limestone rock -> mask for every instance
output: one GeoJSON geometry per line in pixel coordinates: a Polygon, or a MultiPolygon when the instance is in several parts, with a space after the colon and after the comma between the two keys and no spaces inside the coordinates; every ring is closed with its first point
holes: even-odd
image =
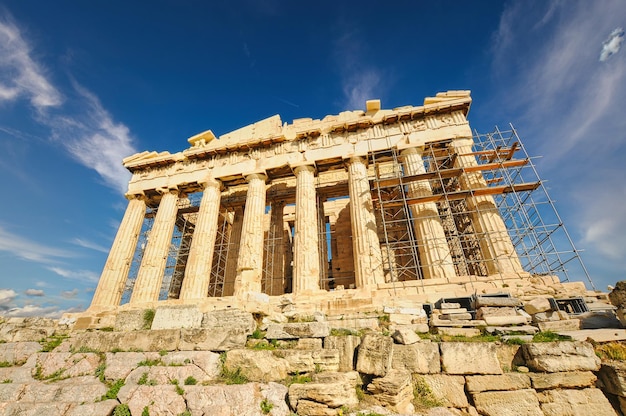
{"type": "Polygon", "coordinates": [[[550,311],[552,308],[550,301],[546,298],[542,298],[538,297],[524,303],[524,310],[531,315],[542,312],[550,311]]]}
{"type": "Polygon", "coordinates": [[[0,344],[0,362],[5,362],[14,365],[20,365],[27,361],[28,357],[41,350],[41,345],[37,342],[9,342],[0,344]]]}
{"type": "Polygon", "coordinates": [[[252,334],[256,328],[256,324],[251,313],[236,309],[227,309],[225,310],[218,310],[205,313],[201,324],[203,329],[204,328],[217,330],[218,328],[237,329],[248,335],[252,334]]]}
{"type": "Polygon", "coordinates": [[[409,345],[394,345],[392,356],[392,368],[407,370],[411,373],[423,374],[438,373],[441,371],[439,348],[438,343],[426,342],[422,342],[409,345]]]}
{"type": "Polygon", "coordinates": [[[227,352],[224,364],[224,368],[232,372],[237,371],[238,367],[242,374],[251,381],[259,381],[263,382],[284,380],[287,377],[289,369],[289,362],[283,358],[276,357],[271,351],[265,350],[257,350],[235,349],[227,352]]]}
{"type": "Polygon", "coordinates": [[[576,372],[546,373],[530,373],[529,375],[532,382],[532,387],[537,390],[553,389],[576,388],[593,387],[597,378],[594,373],[587,371],[578,371],[576,372]]]}
{"type": "Polygon", "coordinates": [[[4,409],[0,408],[5,415],[36,416],[53,416],[64,415],[72,405],[71,403],[53,402],[42,403],[30,402],[21,402],[7,403],[4,409]]]}
{"type": "Polygon", "coordinates": [[[118,350],[127,351],[131,350],[146,351],[172,351],[178,349],[180,338],[180,330],[170,329],[166,330],[119,332],[89,332],[76,334],[71,340],[71,346],[76,350],[84,348],[100,351],[111,351],[118,350]]]}
{"type": "Polygon", "coordinates": [[[391,337],[373,333],[374,334],[367,334],[363,337],[358,351],[356,369],[358,372],[377,376],[384,376],[391,367],[393,348],[393,341],[391,337]]]}
{"type": "Polygon", "coordinates": [[[466,376],[466,388],[469,393],[477,393],[487,391],[499,391],[516,390],[529,389],[531,385],[529,376],[525,374],[513,373],[508,373],[501,375],[486,375],[466,376]]]}
{"type": "Polygon", "coordinates": [[[523,350],[524,356],[528,367],[536,371],[543,372],[591,371],[597,371],[600,367],[600,359],[595,354],[593,347],[589,343],[585,342],[574,341],[572,342],[554,342],[523,344],[523,350]]]}
{"type": "Polygon", "coordinates": [[[330,327],[328,322],[301,322],[299,323],[269,324],[265,338],[270,339],[286,339],[309,338],[323,338],[329,336],[330,332],[330,327]]]}
{"type": "Polygon", "coordinates": [[[626,281],[618,281],[614,288],[608,296],[610,301],[613,306],[620,307],[626,304],[626,281]]]}
{"type": "Polygon", "coordinates": [[[150,329],[145,327],[145,326],[152,323],[145,322],[144,318],[146,310],[129,310],[127,311],[119,311],[116,315],[114,327],[115,331],[133,331],[145,329],[150,329]]]}
{"type": "Polygon", "coordinates": [[[136,368],[138,363],[147,360],[156,360],[160,359],[159,354],[152,352],[148,353],[138,352],[121,352],[117,353],[105,353],[106,366],[104,374],[106,380],[110,381],[120,379],[124,379],[129,375],[132,370],[136,368]]]}
{"type": "Polygon", "coordinates": [[[442,369],[445,373],[452,374],[503,374],[497,357],[495,344],[491,343],[473,343],[451,342],[445,342],[440,344],[441,352],[442,369]]]}
{"type": "Polygon", "coordinates": [[[522,305],[520,299],[511,297],[503,297],[481,296],[476,296],[476,308],[485,307],[517,307],[522,305]]]}
{"type": "Polygon", "coordinates": [[[162,329],[193,328],[198,328],[201,326],[203,319],[203,315],[195,305],[174,305],[172,306],[163,306],[157,307],[152,324],[151,329],[155,330],[162,329]]]}
{"type": "Polygon", "coordinates": [[[338,408],[342,406],[355,406],[358,402],[355,386],[344,382],[336,383],[316,383],[292,384],[289,388],[289,402],[292,409],[299,409],[299,401],[306,400],[321,404],[331,408],[338,408]]]}
{"type": "Polygon", "coordinates": [[[463,376],[457,376],[437,374],[428,375],[415,376],[416,384],[425,383],[434,398],[443,404],[441,406],[449,407],[464,408],[470,406],[464,391],[465,380],[463,376]]]}
{"type": "Polygon", "coordinates": [[[490,307],[484,306],[477,309],[476,319],[484,319],[485,317],[502,316],[517,316],[515,308],[511,307],[490,307]]]}
{"type": "Polygon", "coordinates": [[[297,341],[296,349],[309,350],[313,350],[322,349],[322,343],[323,345],[322,339],[318,338],[299,338],[297,341]]]}
{"type": "Polygon", "coordinates": [[[127,396],[124,400],[128,405],[132,414],[141,415],[146,405],[150,414],[159,415],[178,415],[186,410],[186,406],[184,397],[177,393],[173,385],[163,386],[146,386],[145,385],[129,387],[127,396]]]}
{"type": "Polygon", "coordinates": [[[274,350],[273,354],[277,357],[285,359],[288,363],[289,368],[288,371],[290,374],[294,374],[310,372],[329,371],[339,371],[340,358],[338,350],[325,349],[315,350],[307,350],[282,349],[278,350],[274,350]]]}
{"type": "Polygon", "coordinates": [[[210,379],[215,379],[220,375],[221,369],[220,355],[209,351],[178,351],[169,353],[161,358],[162,362],[166,365],[173,365],[177,366],[189,364],[192,364],[198,367],[207,374],[210,379]]]}
{"type": "Polygon", "coordinates": [[[298,415],[303,416],[337,416],[339,413],[337,409],[330,408],[326,405],[309,400],[302,399],[298,401],[296,410],[298,415]]]}
{"type": "Polygon", "coordinates": [[[398,344],[407,345],[413,344],[419,342],[421,339],[415,332],[408,329],[401,328],[396,330],[392,335],[392,337],[398,344]]]}
{"type": "Polygon", "coordinates": [[[619,396],[626,397],[626,363],[619,361],[609,361],[602,364],[598,376],[599,380],[604,387],[605,391],[619,396]]]}
{"type": "Polygon", "coordinates": [[[214,328],[180,329],[180,341],[179,348],[182,350],[196,350],[221,352],[244,347],[247,340],[247,331],[240,328],[231,328],[218,327],[214,328]]]}
{"type": "Polygon", "coordinates": [[[474,403],[476,408],[481,415],[492,416],[544,416],[539,404],[539,401],[534,390],[530,389],[522,389],[524,390],[506,391],[492,391],[473,394],[474,403]]]}
{"type": "Polygon", "coordinates": [[[108,400],[92,403],[88,403],[80,404],[71,408],[64,416],[74,416],[97,415],[108,415],[112,414],[115,408],[119,403],[116,399],[110,399],[108,400]]]}
{"type": "Polygon", "coordinates": [[[33,376],[37,373],[37,377],[48,378],[56,374],[64,377],[75,377],[85,375],[93,375],[100,362],[100,358],[97,354],[91,353],[79,353],[75,354],[69,353],[38,353],[33,355],[37,361],[33,370],[33,376]]]}
{"type": "Polygon", "coordinates": [[[199,383],[211,381],[215,380],[219,374],[214,374],[210,376],[195,365],[190,364],[183,366],[141,366],[132,371],[125,380],[125,384],[130,385],[136,385],[140,379],[146,375],[147,379],[153,384],[158,385],[169,385],[175,379],[181,387],[187,377],[194,377],[199,383]]]}
{"type": "Polygon", "coordinates": [[[537,325],[541,331],[576,331],[580,329],[581,325],[579,319],[571,319],[567,320],[552,321],[542,322],[538,322],[537,325]]]}
{"type": "Polygon", "coordinates": [[[578,390],[548,390],[538,393],[538,397],[541,404],[541,409],[545,416],[560,416],[564,415],[579,416],[618,416],[612,407],[608,400],[599,389],[593,388],[578,390]]]}
{"type": "Polygon", "coordinates": [[[367,386],[367,390],[370,391],[379,402],[390,409],[402,413],[412,413],[414,408],[411,402],[413,398],[413,385],[410,371],[404,370],[397,370],[391,369],[384,377],[376,378],[367,386]]]}

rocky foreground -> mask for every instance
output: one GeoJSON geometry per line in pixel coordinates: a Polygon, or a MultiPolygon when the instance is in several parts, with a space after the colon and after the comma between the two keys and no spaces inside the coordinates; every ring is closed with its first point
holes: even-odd
{"type": "Polygon", "coordinates": [[[91,330],[69,329],[75,323],[37,318],[9,318],[0,323],[0,413],[4,415],[142,415],[275,415],[355,415],[370,416],[396,414],[451,415],[618,415],[626,409],[626,366],[619,359],[626,359],[626,346],[614,342],[601,344],[565,340],[550,331],[516,336],[514,327],[507,329],[508,339],[496,333],[487,336],[484,327],[466,335],[419,333],[420,328],[409,319],[398,325],[404,311],[329,319],[321,315],[272,319],[237,310],[201,312],[187,308],[170,307],[160,310],[130,311],[118,316],[114,326],[91,330]]]}

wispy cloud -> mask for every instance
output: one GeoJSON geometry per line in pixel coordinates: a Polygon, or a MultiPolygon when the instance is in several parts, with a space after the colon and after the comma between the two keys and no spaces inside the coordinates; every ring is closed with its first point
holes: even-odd
{"type": "Polygon", "coordinates": [[[17,296],[17,294],[14,290],[10,289],[0,289],[0,311],[10,308],[14,300],[17,296]]]}
{"type": "Polygon", "coordinates": [[[48,107],[58,106],[62,103],[63,99],[60,93],[47,79],[43,67],[31,58],[31,47],[22,36],[21,32],[11,17],[6,15],[0,17],[0,62],[0,101],[13,100],[21,96],[27,96],[32,106],[41,111],[48,107]]]}
{"type": "Polygon", "coordinates": [[[96,282],[99,280],[99,276],[95,273],[91,271],[87,270],[70,270],[65,268],[59,267],[48,267],[49,270],[65,278],[85,282],[96,282]]]}
{"type": "Polygon", "coordinates": [[[72,80],[75,96],[69,103],[49,79],[43,68],[32,56],[31,47],[23,36],[20,29],[10,16],[0,16],[0,102],[16,100],[22,97],[28,97],[30,103],[37,111],[36,121],[50,128],[52,137],[69,152],[74,159],[85,166],[95,170],[101,177],[106,185],[120,192],[124,193],[131,174],[121,166],[121,159],[136,152],[129,129],[123,124],[115,121],[101,103],[97,96],[76,82],[72,80]],[[48,108],[56,108],[54,114],[44,110],[48,108]]]}
{"type": "Polygon", "coordinates": [[[617,28],[611,33],[606,41],[602,43],[602,48],[599,60],[603,62],[609,59],[614,54],[618,53],[624,40],[624,32],[623,28],[617,28]]]}
{"type": "Polygon", "coordinates": [[[28,296],[32,296],[41,297],[45,296],[45,292],[43,290],[39,289],[35,289],[29,288],[31,289],[27,289],[24,293],[28,296]]]}
{"type": "Polygon", "coordinates": [[[80,238],[76,238],[72,240],[73,243],[79,246],[97,251],[104,253],[108,253],[109,251],[107,248],[96,243],[86,240],[80,238]]]}
{"type": "Polygon", "coordinates": [[[503,12],[493,43],[494,99],[485,110],[502,117],[516,117],[513,121],[533,153],[543,155],[539,165],[543,176],[551,180],[552,189],[560,203],[559,208],[567,211],[568,225],[584,244],[589,257],[605,258],[604,264],[625,265],[626,245],[622,232],[626,225],[626,220],[617,207],[626,206],[626,187],[621,159],[626,152],[626,118],[622,115],[626,104],[626,56],[618,53],[623,37],[623,31],[615,30],[626,18],[626,10],[622,1],[612,0],[591,3],[581,0],[566,2],[512,2],[503,12]],[[610,65],[598,61],[598,50],[603,45],[603,56],[611,57],[610,65]]]}
{"type": "Polygon", "coordinates": [[[79,291],[80,290],[76,289],[76,288],[70,291],[63,291],[61,292],[61,296],[66,299],[72,299],[76,297],[78,295],[79,291]]]}
{"type": "Polygon", "coordinates": [[[72,258],[74,255],[68,251],[43,245],[39,243],[31,241],[8,231],[0,225],[0,252],[7,252],[19,258],[36,262],[49,264],[58,262],[60,258],[72,258]]]}

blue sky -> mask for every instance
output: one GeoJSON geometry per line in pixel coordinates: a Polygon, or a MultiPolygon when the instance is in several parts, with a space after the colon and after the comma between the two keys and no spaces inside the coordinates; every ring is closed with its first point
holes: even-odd
{"type": "Polygon", "coordinates": [[[123,194],[130,175],[121,167],[122,158],[141,150],[178,151],[188,147],[187,138],[209,128],[219,135],[278,113],[287,122],[300,117],[318,118],[345,110],[362,109],[366,99],[380,98],[384,108],[422,104],[423,98],[445,90],[470,89],[474,100],[469,118],[473,128],[484,133],[513,122],[531,154],[544,156],[536,162],[554,200],[598,288],[624,278],[626,267],[626,54],[624,42],[626,11],[624,1],[522,1],[361,2],[225,1],[73,1],[37,2],[5,0],[0,7],[0,176],[3,182],[0,210],[0,315],[57,315],[87,308],[126,204],[123,194]]]}

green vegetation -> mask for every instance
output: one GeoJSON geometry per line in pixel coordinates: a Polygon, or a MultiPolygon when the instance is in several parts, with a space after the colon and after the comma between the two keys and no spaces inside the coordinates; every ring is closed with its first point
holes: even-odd
{"type": "Polygon", "coordinates": [[[42,349],[41,352],[49,352],[53,350],[61,344],[68,336],[66,335],[53,335],[47,339],[43,339],[38,342],[42,345],[42,349]]]}
{"type": "Polygon", "coordinates": [[[162,357],[167,355],[168,353],[168,351],[164,350],[160,350],[159,353],[160,356],[162,357]]]}
{"type": "Polygon", "coordinates": [[[359,416],[385,416],[379,413],[374,412],[370,412],[364,413],[365,412],[360,412],[356,415],[359,416]]]}
{"type": "Polygon", "coordinates": [[[152,323],[154,319],[155,314],[155,310],[153,309],[148,309],[144,311],[143,318],[143,324],[142,329],[147,330],[151,329],[152,323]]]}
{"type": "Polygon", "coordinates": [[[604,360],[609,360],[626,361],[626,345],[618,342],[611,342],[604,344],[595,346],[596,355],[600,358],[604,360]]]}
{"type": "Polygon", "coordinates": [[[103,362],[96,368],[95,372],[95,376],[103,383],[105,383],[105,376],[106,364],[107,363],[103,362]]]}
{"type": "Polygon", "coordinates": [[[150,360],[152,359],[147,359],[137,363],[137,366],[155,366],[164,365],[164,363],[160,359],[150,360]]]}
{"type": "MultiPolygon", "coordinates": [[[[99,399],[102,401],[110,399],[117,399],[117,395],[122,386],[125,384],[124,379],[118,379],[113,383],[109,385],[109,390],[99,399]]],[[[118,413],[114,413],[114,415],[116,414],[118,413]]]]}
{"type": "Polygon", "coordinates": [[[251,346],[248,348],[255,350],[272,350],[276,349],[277,345],[277,341],[275,340],[271,340],[271,342],[269,342],[265,340],[261,340],[261,341],[255,343],[251,346]]]}
{"type": "Polygon", "coordinates": [[[128,405],[126,404],[120,404],[115,407],[115,408],[112,416],[132,416],[128,405]]]}
{"type": "Polygon", "coordinates": [[[526,343],[523,339],[516,337],[511,337],[506,340],[505,343],[509,345],[522,345],[526,343]]]}
{"type": "Polygon", "coordinates": [[[551,331],[545,331],[543,332],[539,332],[533,336],[533,342],[543,342],[564,341],[570,341],[573,339],[569,336],[564,336],[551,331]]]}
{"type": "Polygon", "coordinates": [[[144,385],[153,386],[157,384],[155,380],[149,380],[148,377],[148,373],[146,372],[145,371],[137,382],[138,385],[144,385]]]}
{"type": "Polygon", "coordinates": [[[150,416],[149,409],[149,407],[147,406],[145,406],[142,411],[141,416],[150,416]]]}
{"type": "Polygon", "coordinates": [[[179,416],[192,416],[192,413],[188,410],[187,410],[183,412],[178,415],[179,416]]]}
{"type": "Polygon", "coordinates": [[[0,368],[11,367],[13,366],[13,364],[7,361],[3,361],[1,362],[0,363],[0,368]]]}
{"type": "Polygon", "coordinates": [[[251,335],[250,337],[253,339],[263,339],[265,335],[265,331],[261,331],[261,330],[257,328],[251,335]]]}
{"type": "Polygon", "coordinates": [[[105,327],[98,329],[103,332],[113,332],[114,330],[114,328],[112,327],[105,327]]]}
{"type": "Polygon", "coordinates": [[[8,378],[6,379],[5,379],[0,383],[5,384],[9,384],[13,382],[12,379],[8,378]]]}
{"type": "Polygon", "coordinates": [[[330,335],[333,336],[348,336],[352,335],[356,336],[360,336],[362,335],[362,331],[357,331],[345,328],[332,328],[330,331],[330,335]]]}
{"type": "Polygon", "coordinates": [[[178,380],[176,379],[172,379],[174,380],[170,380],[170,383],[174,385],[176,393],[182,396],[185,392],[183,388],[179,386],[178,380]]]}
{"type": "Polygon", "coordinates": [[[263,414],[269,414],[273,408],[275,406],[265,398],[260,403],[260,407],[263,414]]]}
{"type": "Polygon", "coordinates": [[[441,406],[443,404],[441,400],[435,397],[430,387],[423,378],[418,377],[414,382],[413,394],[414,398],[413,403],[416,410],[421,410],[429,408],[441,406]]]}
{"type": "Polygon", "coordinates": [[[197,384],[197,380],[192,376],[188,376],[184,381],[184,384],[187,385],[195,385],[197,384]]]}
{"type": "Polygon", "coordinates": [[[310,375],[306,374],[297,374],[289,376],[286,380],[285,378],[284,382],[285,386],[289,386],[292,384],[304,384],[312,381],[312,379],[310,375]]]}
{"type": "Polygon", "coordinates": [[[230,385],[244,384],[249,381],[247,377],[241,372],[241,368],[237,368],[233,371],[223,366],[221,373],[221,377],[225,384],[230,385]]]}
{"type": "Polygon", "coordinates": [[[68,378],[67,376],[63,376],[65,369],[60,369],[51,374],[47,376],[43,376],[43,371],[40,365],[36,364],[35,373],[33,376],[34,379],[42,381],[48,381],[53,382],[63,380],[68,378]]]}

